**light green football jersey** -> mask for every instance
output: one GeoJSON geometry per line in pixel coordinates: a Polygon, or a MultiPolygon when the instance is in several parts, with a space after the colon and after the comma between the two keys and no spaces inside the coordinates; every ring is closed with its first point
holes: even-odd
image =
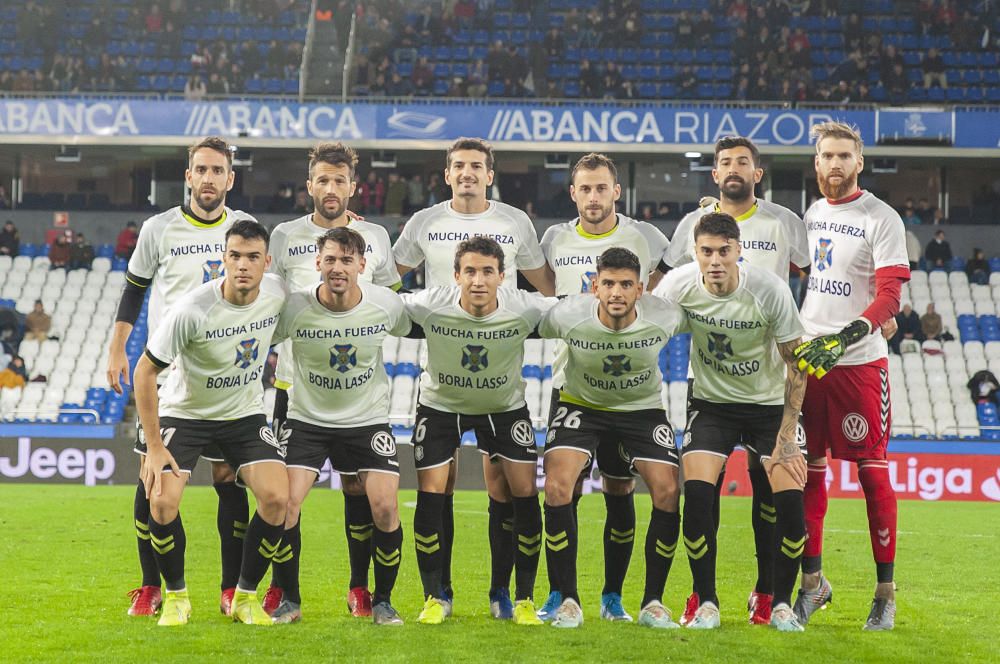
{"type": "Polygon", "coordinates": [[[614,411],[632,411],[662,408],[660,392],[662,380],[657,358],[671,336],[684,331],[684,322],[680,309],[673,304],[649,295],[642,296],[636,303],[637,319],[625,329],[616,331],[605,326],[598,318],[598,299],[593,295],[579,294],[565,298],[545,315],[539,327],[541,337],[565,340],[568,350],[565,378],[561,393],[561,400],[590,408],[614,411]]]}
{"type": "Polygon", "coordinates": [[[460,307],[461,290],[459,286],[428,288],[420,293],[403,295],[407,310],[414,323],[422,325],[427,344],[427,360],[420,378],[420,404],[447,412],[471,415],[490,414],[510,411],[525,406],[525,382],[522,376],[524,341],[536,328],[542,316],[557,300],[517,289],[500,288],[498,292],[498,309],[483,318],[474,317],[460,307]]]}
{"type": "Polygon", "coordinates": [[[358,427],[386,423],[389,416],[390,384],[383,364],[382,343],[386,336],[402,336],[410,331],[410,322],[400,297],[389,289],[360,281],[362,301],[348,312],[333,312],[319,302],[317,292],[323,285],[312,286],[292,293],[283,309],[275,339],[285,339],[294,360],[291,364],[292,385],[289,391],[288,417],[318,426],[334,428],[358,427]]]}
{"type": "Polygon", "coordinates": [[[786,367],[778,352],[776,344],[797,340],[804,334],[795,302],[786,282],[768,270],[740,263],[739,268],[739,285],[730,295],[719,297],[707,292],[698,264],[690,263],[667,274],[657,289],[657,294],[681,307],[692,335],[691,365],[694,375],[693,397],[711,402],[774,405],[783,404],[786,367]]]}

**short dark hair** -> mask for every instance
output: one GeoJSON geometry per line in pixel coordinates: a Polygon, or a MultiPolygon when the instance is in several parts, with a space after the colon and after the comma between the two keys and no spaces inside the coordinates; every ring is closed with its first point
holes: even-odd
{"type": "Polygon", "coordinates": [[[226,158],[228,167],[231,171],[232,167],[233,154],[235,151],[235,146],[231,146],[227,141],[220,137],[215,136],[211,136],[205,138],[189,147],[188,151],[189,155],[189,165],[190,165],[194,155],[199,149],[209,149],[217,152],[221,154],[226,158]]]}
{"type": "Polygon", "coordinates": [[[475,236],[461,242],[457,247],[454,262],[454,269],[456,273],[460,271],[460,265],[461,259],[465,254],[472,253],[478,254],[483,256],[496,258],[498,262],[498,270],[502,273],[505,267],[504,263],[505,257],[503,250],[497,241],[491,238],[484,236],[475,236]]]}
{"type": "Polygon", "coordinates": [[[463,137],[456,140],[448,150],[446,154],[446,167],[450,168],[452,154],[456,151],[461,150],[475,150],[484,153],[486,157],[485,162],[487,170],[493,170],[494,164],[494,153],[492,145],[486,141],[479,138],[463,137]]]}
{"type": "Polygon", "coordinates": [[[317,145],[309,151],[309,175],[311,179],[316,164],[324,163],[336,166],[344,165],[348,167],[351,179],[353,179],[358,161],[358,155],[354,149],[340,142],[325,142],[317,145]]]}
{"type": "Polygon", "coordinates": [[[593,171],[603,167],[607,168],[610,172],[613,178],[614,183],[618,183],[618,176],[617,169],[612,159],[603,154],[597,153],[590,153],[578,159],[571,172],[571,184],[575,182],[575,177],[579,170],[584,170],[593,171]]]}
{"type": "Polygon", "coordinates": [[[751,152],[753,164],[756,169],[760,166],[760,154],[758,148],[749,138],[738,136],[722,137],[715,145],[715,150],[714,165],[718,167],[719,156],[720,152],[740,147],[745,147],[751,152]]]}
{"type": "Polygon", "coordinates": [[[364,257],[367,249],[367,244],[363,236],[355,230],[344,227],[336,227],[328,230],[317,238],[317,249],[321,254],[328,242],[334,243],[338,245],[348,253],[352,253],[360,257],[364,257]]]}
{"type": "Polygon", "coordinates": [[[701,217],[695,226],[693,234],[695,240],[702,235],[712,235],[726,238],[728,240],[734,240],[738,242],[740,239],[740,232],[739,225],[731,215],[721,212],[711,212],[701,217]]]}
{"type": "Polygon", "coordinates": [[[269,246],[269,241],[270,235],[266,227],[258,221],[251,219],[239,219],[226,231],[225,240],[226,246],[231,236],[238,236],[248,240],[261,239],[265,242],[265,246],[269,246]]]}
{"type": "Polygon", "coordinates": [[[611,269],[625,269],[633,271],[641,277],[641,265],[638,256],[631,251],[622,247],[613,247],[604,251],[598,258],[596,268],[598,273],[611,269]]]}

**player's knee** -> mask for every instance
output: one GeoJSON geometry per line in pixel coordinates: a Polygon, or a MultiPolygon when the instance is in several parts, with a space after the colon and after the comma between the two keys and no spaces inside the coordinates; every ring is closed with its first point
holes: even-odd
{"type": "Polygon", "coordinates": [[[365,490],[363,484],[357,475],[342,475],[340,476],[341,480],[341,486],[344,493],[353,496],[360,496],[365,494],[365,490]]]}
{"type": "Polygon", "coordinates": [[[231,483],[236,481],[236,476],[234,471],[228,463],[220,462],[211,463],[213,482],[217,484],[222,483],[231,483]]]}
{"type": "Polygon", "coordinates": [[[611,495],[620,496],[629,495],[635,488],[635,482],[631,479],[621,479],[602,476],[602,488],[603,492],[611,495]]]}
{"type": "Polygon", "coordinates": [[[573,489],[575,485],[575,481],[568,481],[564,478],[557,477],[552,474],[546,476],[545,484],[546,504],[553,506],[559,506],[568,504],[572,501],[573,489]]]}
{"type": "Polygon", "coordinates": [[[394,530],[394,526],[398,521],[398,509],[395,494],[389,495],[369,496],[369,499],[373,520],[377,528],[385,532],[394,530]]]}
{"type": "Polygon", "coordinates": [[[298,522],[301,511],[301,501],[297,500],[293,497],[290,497],[286,504],[285,515],[285,519],[286,527],[292,527],[298,522]]]}
{"type": "Polygon", "coordinates": [[[655,508],[663,511],[674,512],[678,511],[680,492],[679,486],[676,478],[667,478],[655,483],[650,486],[651,499],[655,508]]]}
{"type": "Polygon", "coordinates": [[[277,486],[270,486],[255,492],[255,497],[257,504],[257,511],[270,523],[274,523],[279,520],[284,521],[289,500],[289,496],[287,486],[283,487],[277,486]]]}
{"type": "Polygon", "coordinates": [[[173,498],[163,494],[157,496],[154,494],[150,499],[150,515],[157,523],[165,525],[174,521],[177,517],[179,511],[179,507],[177,503],[173,498]]]}

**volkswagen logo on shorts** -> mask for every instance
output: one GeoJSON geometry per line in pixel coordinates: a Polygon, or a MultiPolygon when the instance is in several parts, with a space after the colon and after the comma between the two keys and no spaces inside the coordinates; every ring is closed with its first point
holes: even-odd
{"type": "Polygon", "coordinates": [[[847,414],[842,421],[842,432],[847,439],[853,442],[859,442],[867,437],[869,430],[869,426],[865,418],[859,414],[851,412],[847,414]]]}
{"type": "Polygon", "coordinates": [[[666,425],[658,425],[653,432],[653,439],[656,444],[662,447],[673,449],[675,448],[674,433],[670,427],[666,425]]]}
{"type": "Polygon", "coordinates": [[[632,460],[628,451],[622,443],[618,443],[618,449],[619,455],[622,460],[627,463],[631,463],[632,460]]]}
{"type": "Polygon", "coordinates": [[[396,445],[394,439],[391,434],[383,431],[376,432],[371,440],[371,446],[373,451],[380,456],[388,457],[392,457],[396,455],[396,445]]]}
{"type": "Polygon", "coordinates": [[[512,426],[510,431],[513,441],[520,446],[529,447],[534,446],[535,442],[533,429],[530,423],[526,420],[516,420],[512,426]]]}

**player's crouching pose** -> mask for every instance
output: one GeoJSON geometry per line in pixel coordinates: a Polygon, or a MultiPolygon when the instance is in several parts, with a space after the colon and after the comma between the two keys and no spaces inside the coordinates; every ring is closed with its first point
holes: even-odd
{"type": "Polygon", "coordinates": [[[184,575],[185,534],[178,511],[184,487],[204,447],[217,442],[227,462],[236,468],[237,477],[254,492],[258,508],[246,530],[239,580],[233,602],[233,619],[247,624],[272,624],[256,597],[256,588],[280,546],[289,487],[281,448],[268,427],[264,413],[262,371],[286,293],[280,278],[264,274],[269,261],[267,229],[254,220],[239,220],[225,233],[224,277],[198,287],[178,301],[155,332],[135,371],[137,408],[149,448],[141,476],[151,503],[150,536],[167,590],[159,625],[186,625],[191,611],[184,575]],[[158,398],[155,376],[170,365],[175,364],[158,398]]]}
{"type": "Polygon", "coordinates": [[[401,560],[402,531],[397,504],[399,473],[395,442],[389,424],[389,381],[382,361],[382,343],[387,335],[403,336],[411,327],[401,300],[391,290],[359,279],[366,266],[366,242],[360,233],[340,226],[327,231],[318,239],[316,264],[323,282],[291,294],[283,310],[275,340],[288,339],[294,358],[287,419],[280,428],[279,439],[287,444],[289,498],[283,546],[274,557],[274,582],[283,589],[283,599],[272,615],[275,623],[295,622],[301,618],[299,585],[300,509],[327,458],[338,473],[358,476],[368,498],[374,522],[372,555],[375,574],[372,617],[376,625],[402,625],[402,620],[389,601],[401,560]]]}
{"type": "Polygon", "coordinates": [[[565,380],[556,409],[551,413],[545,456],[545,535],[547,555],[552,556],[557,584],[563,600],[552,623],[556,627],[571,628],[580,626],[584,620],[577,589],[577,523],[573,516],[572,495],[577,478],[602,441],[620,442],[621,455],[628,457],[630,471],[639,474],[650,489],[653,506],[645,544],[646,580],[638,624],[658,628],[678,627],[660,601],[676,548],[679,531],[677,458],[673,429],[666,416],[660,398],[661,375],[657,357],[669,338],[683,329],[682,313],[675,305],[643,293],[643,269],[637,256],[624,248],[610,248],[599,257],[593,295],[572,295],[548,311],[538,328],[542,337],[565,339],[568,349],[565,380]]]}
{"type": "Polygon", "coordinates": [[[684,541],[700,606],[686,627],[707,630],[720,626],[716,581],[716,528],[713,516],[717,479],[738,440],[766,471],[771,485],[775,515],[773,554],[774,606],[769,622],[781,631],[803,631],[792,610],[791,596],[805,542],[802,491],[806,476],[806,462],[796,442],[798,416],[806,386],[804,375],[797,370],[794,349],[799,345],[803,332],[792,295],[785,281],[768,270],[741,262],[740,229],[732,215],[713,212],[702,217],[694,227],[695,262],[668,273],[656,292],[683,309],[692,335],[694,381],[682,453],[684,468],[684,541]]]}
{"type": "MultiPolygon", "coordinates": [[[[505,277],[505,256],[499,242],[480,235],[459,243],[454,260],[454,278],[459,285],[433,288],[403,298],[413,323],[421,326],[427,341],[427,362],[421,378],[413,441],[419,488],[414,524],[416,553],[426,602],[417,622],[438,625],[451,613],[443,579],[442,510],[450,471],[464,431],[475,430],[479,449],[501,472],[513,498],[513,532],[490,528],[491,551],[505,550],[495,538],[504,538],[514,547],[515,588],[514,624],[541,625],[532,598],[541,546],[542,526],[536,483],[537,454],[534,433],[525,399],[525,383],[521,376],[525,339],[535,330],[543,314],[555,301],[512,288],[499,288],[505,277]]],[[[504,566],[507,556],[494,554],[490,599],[494,618],[506,617],[498,611],[502,599],[509,603],[509,569],[504,566]]],[[[495,487],[488,482],[492,502],[496,500],[495,487]]]]}

